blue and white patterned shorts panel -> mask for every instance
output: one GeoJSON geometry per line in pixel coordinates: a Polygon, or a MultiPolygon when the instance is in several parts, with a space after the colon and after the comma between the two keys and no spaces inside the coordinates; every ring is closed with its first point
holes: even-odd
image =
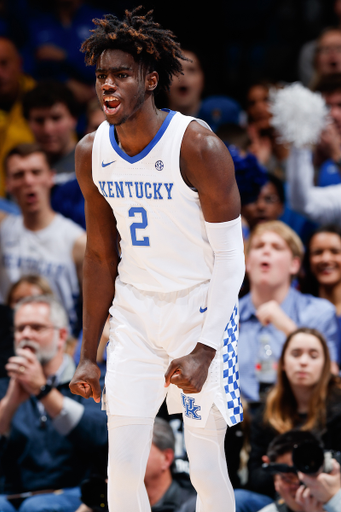
{"type": "Polygon", "coordinates": [[[239,316],[237,304],[235,305],[234,309],[224,332],[223,361],[223,383],[226,395],[228,413],[231,425],[235,425],[243,420],[243,410],[240,396],[239,379],[239,374],[238,355],[237,350],[238,346],[239,322],[239,316]]]}

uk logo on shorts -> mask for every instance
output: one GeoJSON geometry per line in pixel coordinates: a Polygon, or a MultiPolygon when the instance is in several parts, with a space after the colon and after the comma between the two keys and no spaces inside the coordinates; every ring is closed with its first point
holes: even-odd
{"type": "Polygon", "coordinates": [[[197,412],[201,410],[201,407],[196,405],[195,404],[195,399],[187,396],[182,393],[181,392],[182,402],[183,406],[185,410],[185,416],[189,418],[197,420],[201,420],[201,416],[197,412]]]}

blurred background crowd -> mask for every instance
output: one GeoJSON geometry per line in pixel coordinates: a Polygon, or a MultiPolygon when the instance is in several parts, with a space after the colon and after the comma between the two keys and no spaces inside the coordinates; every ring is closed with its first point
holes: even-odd
{"type": "MultiPolygon", "coordinates": [[[[225,449],[238,512],[306,512],[341,512],[340,452],[341,443],[341,0],[267,0],[213,1],[204,5],[176,0],[167,4],[144,1],[145,8],[154,8],[155,19],[175,33],[188,60],[183,62],[183,75],[174,78],[168,94],[156,96],[157,105],[205,120],[231,151],[241,198],[247,274],[240,293],[240,326],[239,363],[244,422],[226,430],[225,449]],[[270,94],[296,81],[325,98],[330,120],[314,147],[300,148],[282,141],[271,124],[270,94]],[[309,442],[332,454],[331,466],[319,474],[300,473],[292,460],[295,446],[309,442]]],[[[73,170],[76,141],[96,129],[105,118],[95,96],[93,67],[86,67],[80,47],[93,26],[92,19],[110,12],[119,16],[138,4],[128,1],[52,0],[44,5],[38,0],[0,0],[0,398],[0,511],[42,511],[88,512],[106,509],[106,416],[99,405],[71,394],[67,388],[79,359],[82,340],[81,317],[82,265],[86,241],[84,202],[73,170]]],[[[156,422],[145,482],[153,512],[195,512],[195,492],[189,480],[181,416],[169,416],[163,405],[156,422]]],[[[98,363],[104,377],[109,325],[105,326],[98,350],[98,363]]]]}

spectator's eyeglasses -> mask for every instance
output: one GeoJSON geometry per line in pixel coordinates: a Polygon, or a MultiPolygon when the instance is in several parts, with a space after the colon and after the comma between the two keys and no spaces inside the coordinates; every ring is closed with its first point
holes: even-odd
{"type": "Polygon", "coordinates": [[[20,334],[24,332],[26,328],[28,328],[32,331],[37,334],[42,334],[46,331],[50,329],[58,329],[58,327],[54,326],[35,323],[25,323],[27,324],[22,324],[14,326],[14,334],[20,334]]]}

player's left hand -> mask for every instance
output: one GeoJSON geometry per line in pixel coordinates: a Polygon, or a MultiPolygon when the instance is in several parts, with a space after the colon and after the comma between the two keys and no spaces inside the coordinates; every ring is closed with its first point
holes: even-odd
{"type": "Polygon", "coordinates": [[[186,394],[198,393],[200,392],[207,378],[209,366],[216,353],[215,349],[205,345],[198,343],[193,351],[186,356],[173,360],[170,364],[165,374],[165,387],[168,387],[171,383],[174,384],[183,390],[186,394]]]}

